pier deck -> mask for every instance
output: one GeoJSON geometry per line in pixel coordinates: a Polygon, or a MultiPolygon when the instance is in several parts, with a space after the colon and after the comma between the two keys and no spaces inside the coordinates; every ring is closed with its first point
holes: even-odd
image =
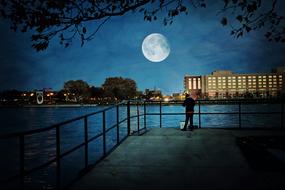
{"type": "Polygon", "coordinates": [[[215,189],[219,190],[224,189],[285,189],[284,178],[285,174],[284,170],[278,171],[260,171],[253,169],[236,143],[236,137],[256,135],[285,135],[285,133],[280,131],[246,130],[200,129],[192,131],[183,132],[176,128],[155,128],[140,136],[131,136],[92,170],[73,185],[71,189],[136,189],[204,189],[215,189]]]}

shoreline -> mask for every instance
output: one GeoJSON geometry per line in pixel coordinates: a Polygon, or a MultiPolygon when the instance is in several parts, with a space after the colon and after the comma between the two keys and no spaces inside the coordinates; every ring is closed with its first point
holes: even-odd
{"type": "MultiPolygon", "coordinates": [[[[117,104],[120,102],[114,103],[115,102],[111,102],[109,103],[104,103],[94,104],[90,103],[84,104],[83,103],[73,104],[44,104],[39,105],[37,104],[7,104],[1,105],[0,103],[0,108],[57,108],[55,107],[63,108],[82,107],[86,107],[107,106],[112,106],[117,104]]],[[[197,105],[199,101],[200,105],[207,104],[205,105],[214,104],[218,105],[223,104],[236,104],[243,103],[241,104],[262,103],[266,104],[269,103],[284,103],[284,99],[230,99],[224,100],[226,99],[220,99],[212,100],[200,99],[202,100],[197,100],[197,105]]],[[[179,100],[181,101],[146,101],[144,102],[148,105],[159,105],[161,104],[165,106],[170,105],[177,105],[182,103],[183,101],[179,100]]],[[[131,100],[130,105],[137,105],[137,103],[141,104],[141,106],[143,102],[132,101],[131,100]]]]}
{"type": "Polygon", "coordinates": [[[44,105],[0,105],[0,108],[57,108],[55,107],[63,108],[82,107],[90,107],[105,106],[112,105],[110,104],[46,104],[44,105]]]}

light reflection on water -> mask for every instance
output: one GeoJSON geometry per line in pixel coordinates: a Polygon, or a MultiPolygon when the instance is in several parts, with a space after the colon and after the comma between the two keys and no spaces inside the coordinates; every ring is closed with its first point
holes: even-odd
{"type": "MultiPolygon", "coordinates": [[[[105,108],[99,106],[97,107],[84,107],[62,108],[58,107],[52,108],[0,108],[0,122],[1,124],[0,133],[6,133],[47,127],[51,125],[105,108]]],[[[55,157],[55,130],[49,130],[51,131],[27,136],[25,139],[25,165],[28,170],[55,157]]],[[[1,170],[0,175],[1,179],[9,174],[18,173],[19,162],[15,159],[19,157],[18,140],[12,139],[7,140],[0,140],[0,149],[1,153],[6,152],[6,154],[0,157],[1,170]]],[[[84,141],[84,120],[80,120],[61,127],[60,131],[61,135],[61,149],[62,153],[84,141]]],[[[281,127],[281,114],[273,115],[266,115],[242,115],[241,121],[242,127],[281,127]]],[[[82,148],[63,159],[62,169],[67,175],[62,180],[65,182],[69,181],[72,177],[77,175],[78,170],[84,166],[83,160],[84,148],[82,148]]],[[[239,119],[238,115],[201,115],[201,127],[239,127],[238,123],[239,119]]],[[[44,179],[46,184],[53,186],[55,179],[47,176],[55,176],[55,163],[49,167],[28,178],[34,183],[42,184],[44,179]]],[[[241,112],[280,112],[282,107],[278,104],[261,104],[259,105],[241,105],[241,112]]],[[[102,133],[102,114],[97,114],[88,118],[88,134],[89,138],[102,133]]],[[[236,112],[240,111],[238,105],[201,105],[201,113],[236,112]]],[[[89,144],[89,160],[92,162],[96,161],[103,153],[102,137],[89,144]]],[[[162,127],[179,127],[179,122],[184,120],[184,115],[164,115],[162,118],[162,127]]],[[[117,121],[116,114],[116,108],[106,111],[106,127],[107,129],[115,125],[117,121]]],[[[160,117],[157,115],[146,115],[147,128],[160,127],[160,117]]],[[[179,105],[162,106],[162,113],[184,113],[184,108],[179,105]]],[[[116,142],[116,128],[109,131],[107,135],[107,150],[111,149],[116,142]]],[[[122,105],[119,109],[119,116],[120,120],[126,119],[127,107],[122,105]]],[[[120,125],[120,139],[127,135],[127,123],[125,122],[120,125]]],[[[151,105],[146,108],[147,113],[159,113],[159,106],[155,105],[151,105]]],[[[132,131],[137,129],[137,118],[131,120],[132,131]]],[[[131,106],[131,115],[137,115],[137,110],[136,106],[131,106]]],[[[144,126],[144,119],[142,115],[140,118],[140,127],[144,126]]],[[[198,115],[194,115],[194,124],[198,125],[198,115]]],[[[143,105],[139,109],[139,113],[143,113],[143,105]]],[[[198,113],[198,106],[195,106],[195,112],[198,113]]]]}

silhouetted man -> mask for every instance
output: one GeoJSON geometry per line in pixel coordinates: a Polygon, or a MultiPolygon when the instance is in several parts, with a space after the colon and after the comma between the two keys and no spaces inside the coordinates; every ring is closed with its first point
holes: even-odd
{"type": "Polygon", "coordinates": [[[193,122],[194,108],[195,104],[195,100],[188,95],[190,94],[186,94],[185,96],[186,98],[183,103],[183,105],[185,108],[186,115],[184,128],[180,130],[185,131],[187,130],[187,127],[189,119],[190,119],[190,127],[189,125],[190,130],[193,130],[194,128],[193,122]]]}

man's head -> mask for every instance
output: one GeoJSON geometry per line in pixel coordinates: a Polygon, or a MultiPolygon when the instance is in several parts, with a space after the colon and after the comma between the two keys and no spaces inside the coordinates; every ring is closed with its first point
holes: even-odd
{"type": "Polygon", "coordinates": [[[187,92],[185,95],[185,98],[188,98],[190,96],[187,92]]]}

